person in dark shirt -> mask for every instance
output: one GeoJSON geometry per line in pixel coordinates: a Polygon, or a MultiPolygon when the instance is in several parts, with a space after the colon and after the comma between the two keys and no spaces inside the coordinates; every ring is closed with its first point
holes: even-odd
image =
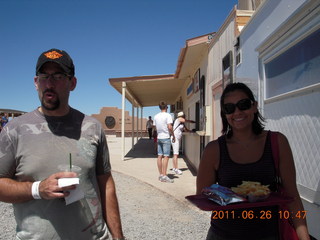
{"type": "MultiPolygon", "coordinates": [[[[204,187],[208,187],[216,183],[229,188],[241,185],[242,181],[252,181],[259,182],[264,185],[270,185],[271,191],[275,191],[276,183],[276,172],[272,153],[271,136],[272,132],[264,130],[264,119],[259,112],[257,103],[252,92],[247,85],[240,83],[230,83],[224,90],[220,101],[222,124],[223,124],[222,135],[218,139],[208,143],[201,158],[197,179],[197,194],[201,193],[204,187]]],[[[207,236],[207,240],[238,240],[242,239],[251,240],[272,240],[279,239],[278,226],[278,211],[277,206],[269,206],[262,208],[248,208],[234,210],[235,217],[212,219],[210,228],[207,236]],[[248,220],[240,213],[247,213],[251,210],[255,212],[268,211],[273,214],[271,219],[256,219],[248,220]]],[[[297,190],[295,169],[292,152],[287,139],[282,133],[277,133],[279,152],[279,170],[283,189],[288,196],[294,199],[288,206],[290,212],[296,213],[303,210],[303,206],[299,194],[297,190]]],[[[310,240],[305,219],[293,218],[294,226],[300,240],[310,240]]]]}

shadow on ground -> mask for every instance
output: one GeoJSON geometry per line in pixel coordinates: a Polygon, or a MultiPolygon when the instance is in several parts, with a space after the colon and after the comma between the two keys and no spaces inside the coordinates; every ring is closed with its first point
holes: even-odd
{"type": "Polygon", "coordinates": [[[142,138],[138,140],[138,141],[134,146],[125,156],[126,160],[130,160],[136,158],[156,158],[156,155],[154,149],[154,143],[153,139],[146,139],[142,138]]]}
{"type": "MultiPolygon", "coordinates": [[[[128,161],[133,160],[137,158],[157,158],[157,155],[155,150],[154,143],[153,139],[143,138],[142,138],[138,140],[138,141],[134,146],[125,156],[125,161],[128,161]]],[[[179,155],[179,158],[182,158],[183,160],[187,165],[188,168],[182,169],[179,170],[185,171],[189,169],[194,177],[195,175],[196,177],[196,172],[192,165],[186,160],[184,156],[179,155]]],[[[172,158],[172,155],[169,157],[172,158]]]]}

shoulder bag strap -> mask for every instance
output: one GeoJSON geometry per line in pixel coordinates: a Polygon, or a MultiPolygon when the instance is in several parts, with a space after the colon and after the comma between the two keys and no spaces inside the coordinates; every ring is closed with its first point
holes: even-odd
{"type": "Polygon", "coordinates": [[[271,141],[272,153],[274,161],[276,172],[277,176],[279,176],[279,154],[278,137],[278,133],[276,132],[271,132],[271,141]]]}
{"type": "MultiPolygon", "coordinates": [[[[174,128],[173,133],[182,123],[181,122],[174,128]]],[[[176,120],[175,119],[175,121],[176,121],[176,120]]]]}
{"type": "Polygon", "coordinates": [[[283,194],[281,187],[281,182],[279,166],[279,153],[278,136],[278,132],[271,132],[271,143],[272,153],[274,161],[275,168],[276,174],[276,191],[282,194],[283,194]]]}
{"type": "MultiPolygon", "coordinates": [[[[274,160],[276,172],[277,189],[280,194],[284,194],[281,188],[281,181],[279,171],[279,153],[278,136],[278,132],[271,132],[271,142],[272,152],[274,160]]],[[[295,229],[292,222],[292,219],[284,219],[284,218],[279,220],[279,230],[280,236],[282,240],[299,240],[295,229]]],[[[280,211],[288,211],[286,205],[284,204],[281,206],[280,204],[280,211]]]]}

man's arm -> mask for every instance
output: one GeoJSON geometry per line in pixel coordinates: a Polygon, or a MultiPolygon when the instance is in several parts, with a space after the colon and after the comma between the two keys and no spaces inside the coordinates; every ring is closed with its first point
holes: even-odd
{"type": "Polygon", "coordinates": [[[192,120],[187,120],[186,118],[185,122],[193,123],[197,123],[196,122],[192,120]]]}
{"type": "Polygon", "coordinates": [[[175,142],[175,137],[172,124],[167,124],[168,129],[170,134],[173,138],[172,137],[172,142],[175,142]]]}
{"type": "Polygon", "coordinates": [[[99,185],[101,197],[103,213],[104,218],[107,224],[109,231],[110,231],[113,238],[117,238],[119,239],[124,238],[123,235],[121,222],[120,215],[119,207],[117,198],[116,193],[115,184],[110,171],[109,173],[102,175],[100,175],[97,177],[99,185]]]}
{"type": "MultiPolygon", "coordinates": [[[[33,200],[32,192],[31,190],[33,182],[19,182],[10,178],[0,178],[0,201],[11,203],[20,203],[28,201],[33,200]]],[[[42,199],[48,199],[63,198],[69,195],[68,190],[75,188],[75,185],[61,188],[58,185],[58,178],[65,178],[76,177],[76,174],[72,172],[58,172],[43,180],[41,182],[39,186],[39,193],[42,199]]]]}
{"type": "Polygon", "coordinates": [[[0,201],[8,203],[19,203],[28,201],[33,200],[32,193],[31,195],[31,190],[32,182],[18,182],[9,178],[0,178],[0,201]]]}
{"type": "MultiPolygon", "coordinates": [[[[181,117],[180,119],[179,117],[179,121],[182,123],[196,123],[195,121],[186,119],[181,117]]],[[[184,125],[184,131],[189,132],[191,132],[191,130],[186,127],[185,124],[184,125]]]]}

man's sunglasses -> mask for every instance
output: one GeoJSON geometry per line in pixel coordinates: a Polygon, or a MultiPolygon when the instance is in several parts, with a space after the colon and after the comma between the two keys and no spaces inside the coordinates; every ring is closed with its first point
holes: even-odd
{"type": "Polygon", "coordinates": [[[242,111],[250,109],[253,104],[253,102],[248,98],[240,100],[235,104],[231,103],[224,104],[223,106],[223,110],[225,114],[233,114],[235,112],[236,108],[236,107],[240,110],[242,111]]]}

